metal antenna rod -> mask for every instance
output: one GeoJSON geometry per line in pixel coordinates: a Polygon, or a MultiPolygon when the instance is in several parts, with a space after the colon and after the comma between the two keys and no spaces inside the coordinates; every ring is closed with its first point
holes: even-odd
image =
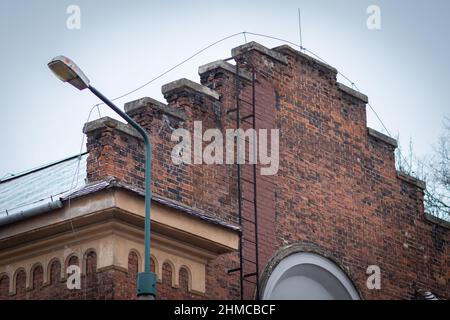
{"type": "Polygon", "coordinates": [[[300,46],[300,50],[303,50],[302,33],[301,22],[301,11],[299,7],[298,9],[298,18],[299,34],[300,46]]]}

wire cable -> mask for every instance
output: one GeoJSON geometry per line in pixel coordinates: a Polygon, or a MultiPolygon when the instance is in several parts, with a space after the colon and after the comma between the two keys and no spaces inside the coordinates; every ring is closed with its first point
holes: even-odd
{"type": "MultiPolygon", "coordinates": [[[[118,96],[113,99],[110,100],[113,101],[120,99],[133,93],[145,87],[160,78],[177,68],[210,48],[224,41],[239,35],[243,35],[243,32],[239,32],[222,38],[212,43],[198,51],[193,54],[179,63],[158,75],[147,82],[136,88],[130,91],[118,96]]],[[[102,106],[103,103],[98,104],[102,106]]]]}
{"type": "MultiPolygon", "coordinates": [[[[82,152],[83,154],[83,149],[85,137],[85,133],[82,133],[82,136],[79,153],[77,160],[77,164],[76,168],[71,184],[70,188],[68,192],[68,207],[70,210],[71,204],[71,191],[78,186],[78,179],[80,167],[82,152]],[[77,183],[74,186],[74,181],[77,183]]],[[[71,231],[75,238],[75,243],[73,251],[78,253],[81,270],[83,270],[83,264],[86,263],[87,265],[87,256],[85,261],[85,257],[82,251],[81,241],[79,237],[73,222],[74,217],[70,216],[69,220],[71,231]]],[[[96,104],[91,107],[86,122],[87,124],[90,120],[91,116],[94,109],[97,108],[99,118],[101,118],[100,105],[102,104],[96,104]]],[[[84,277],[84,288],[83,292],[85,301],[87,298],[87,268],[84,277]]]]}

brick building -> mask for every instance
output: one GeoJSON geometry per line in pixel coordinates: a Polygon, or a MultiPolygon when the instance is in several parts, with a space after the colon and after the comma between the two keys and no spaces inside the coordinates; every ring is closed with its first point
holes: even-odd
{"type": "MultiPolygon", "coordinates": [[[[152,197],[152,231],[151,266],[157,275],[157,294],[159,299],[239,299],[241,295],[240,271],[229,273],[242,266],[242,273],[248,275],[243,283],[243,299],[254,299],[257,293],[255,282],[258,278],[260,298],[402,299],[420,298],[422,292],[428,291],[442,298],[450,298],[449,223],[424,213],[423,198],[424,183],[395,170],[394,153],[396,141],[366,126],[366,96],[338,82],[335,69],[287,46],[270,49],[254,42],[232,49],[232,55],[238,67],[222,60],[199,67],[201,84],[185,79],[172,82],[162,88],[167,105],[147,97],[125,104],[125,111],[150,133],[153,148],[152,197]],[[202,121],[203,131],[213,127],[223,132],[237,126],[237,103],[242,114],[242,128],[249,128],[253,122],[244,120],[254,104],[255,128],[260,129],[279,129],[279,169],[276,175],[260,175],[261,165],[242,164],[239,169],[236,164],[175,164],[170,156],[177,141],[170,140],[173,130],[181,127],[193,133],[195,121],[202,121]],[[379,266],[381,289],[368,289],[368,266],[379,266]],[[256,169],[256,189],[253,183],[252,168],[256,169]],[[256,235],[253,213],[257,213],[256,235]]],[[[144,165],[143,144],[138,134],[129,126],[111,118],[102,118],[85,124],[83,131],[87,136],[87,153],[60,161],[4,180],[0,184],[0,254],[0,299],[135,299],[135,276],[143,267],[143,171],[144,165]],[[81,289],[68,290],[66,267],[77,264],[81,269],[81,289]]]]}

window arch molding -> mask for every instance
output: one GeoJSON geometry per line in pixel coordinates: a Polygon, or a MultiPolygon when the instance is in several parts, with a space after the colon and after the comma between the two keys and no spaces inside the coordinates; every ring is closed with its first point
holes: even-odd
{"type": "Polygon", "coordinates": [[[315,252],[310,248],[306,249],[300,245],[293,245],[279,251],[277,255],[270,261],[262,277],[262,299],[343,299],[360,300],[360,294],[350,278],[346,274],[335,261],[322,254],[315,252]]]}

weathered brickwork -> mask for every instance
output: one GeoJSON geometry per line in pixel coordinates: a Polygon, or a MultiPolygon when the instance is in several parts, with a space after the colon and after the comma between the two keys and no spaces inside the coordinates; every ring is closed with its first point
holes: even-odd
{"type": "Polygon", "coordinates": [[[118,126],[115,120],[108,118],[103,118],[101,124],[94,126],[89,126],[89,123],[85,125],[84,131],[87,135],[87,149],[89,153],[87,164],[87,178],[90,182],[103,180],[111,176],[116,178],[134,187],[143,188],[144,180],[144,171],[145,159],[142,151],[144,144],[140,139],[138,133],[124,125],[118,126]]]}
{"type": "MultiPolygon", "coordinates": [[[[417,297],[417,289],[425,288],[444,298],[450,298],[449,280],[450,260],[448,228],[425,219],[422,185],[396,172],[394,155],[395,141],[368,130],[366,120],[366,97],[337,83],[335,69],[284,46],[269,50],[251,42],[233,51],[242,74],[239,99],[251,102],[251,72],[256,72],[256,128],[261,129],[280,129],[280,160],[278,173],[273,176],[261,176],[257,165],[257,182],[259,261],[262,285],[283,249],[293,245],[305,251],[318,253],[335,261],[350,278],[363,299],[413,299],[417,297]],[[366,286],[368,265],[378,265],[381,269],[381,290],[369,290],[366,286]]],[[[128,103],[124,109],[150,133],[153,150],[152,192],[203,211],[225,221],[237,221],[236,165],[173,164],[170,153],[177,142],[171,140],[172,130],[183,127],[193,133],[194,121],[202,121],[203,129],[218,128],[225,135],[225,130],[237,127],[235,115],[227,112],[236,106],[236,78],[233,67],[221,65],[205,69],[200,73],[202,87],[183,80],[166,86],[162,89],[168,105],[146,98],[128,103]]],[[[0,275],[0,298],[28,299],[56,298],[135,299],[138,257],[130,253],[127,270],[112,269],[96,271],[92,260],[83,276],[84,290],[69,292],[59,273],[61,268],[57,261],[50,268],[50,284],[42,285],[42,268],[34,268],[32,275],[33,289],[25,289],[25,272],[16,272],[16,294],[8,295],[9,279],[0,275]]],[[[88,158],[88,181],[93,182],[112,176],[129,185],[142,189],[144,168],[143,143],[137,134],[127,126],[118,126],[116,122],[108,119],[86,125],[88,158]]],[[[238,266],[238,253],[230,253],[207,263],[206,270],[206,294],[189,292],[189,270],[179,269],[179,286],[174,287],[173,272],[178,272],[168,263],[163,261],[162,277],[157,286],[158,299],[239,299],[238,274],[228,275],[227,271],[238,266]]],[[[253,198],[253,186],[243,183],[243,198],[253,198]]],[[[242,176],[251,179],[251,165],[242,165],[242,176]]],[[[243,232],[251,238],[254,226],[243,223],[243,232]]],[[[244,217],[251,219],[252,206],[244,203],[244,217]]],[[[255,253],[252,247],[244,247],[246,256],[253,259],[255,253]]],[[[245,298],[254,298],[254,287],[247,287],[245,298]]],[[[251,111],[250,106],[242,104],[242,116],[251,111]]],[[[243,129],[250,128],[250,123],[243,123],[243,129]]]]}
{"type": "Polygon", "coordinates": [[[336,84],[336,72],[285,48],[277,48],[287,59],[287,65],[255,50],[244,53],[238,61],[245,67],[258,70],[258,77],[272,84],[265,95],[270,96],[275,90],[276,103],[257,104],[269,114],[276,113],[276,127],[280,129],[280,170],[273,180],[276,187],[271,190],[275,196],[275,211],[261,212],[261,219],[275,222],[276,243],[263,237],[272,233],[261,230],[261,260],[264,264],[280,247],[295,243],[313,244],[333,256],[353,279],[363,298],[368,299],[381,298],[392,299],[413,298],[417,287],[428,288],[443,297],[448,297],[448,229],[428,223],[424,218],[423,193],[417,186],[397,178],[394,162],[394,147],[367,134],[365,102],[340,90],[336,84]],[[373,264],[379,265],[382,271],[382,290],[368,290],[365,284],[367,267],[373,264]]]}

